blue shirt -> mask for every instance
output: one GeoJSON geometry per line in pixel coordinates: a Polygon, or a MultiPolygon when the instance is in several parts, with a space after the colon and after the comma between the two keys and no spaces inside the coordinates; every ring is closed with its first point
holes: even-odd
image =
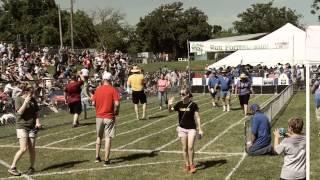
{"type": "Polygon", "coordinates": [[[252,150],[254,151],[265,147],[271,144],[271,129],[268,117],[261,112],[257,111],[259,112],[254,113],[256,114],[252,117],[251,122],[251,130],[252,134],[254,134],[256,138],[253,144],[252,150]]]}
{"type": "Polygon", "coordinates": [[[214,88],[215,86],[219,84],[219,82],[220,82],[218,77],[217,76],[209,78],[208,85],[210,88],[214,88]]]}
{"type": "Polygon", "coordinates": [[[218,79],[220,80],[221,91],[228,91],[230,88],[231,84],[231,80],[227,77],[222,76],[218,79]]]}

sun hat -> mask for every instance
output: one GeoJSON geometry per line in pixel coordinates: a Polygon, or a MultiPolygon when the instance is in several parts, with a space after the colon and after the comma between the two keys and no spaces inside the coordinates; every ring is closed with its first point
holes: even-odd
{"type": "Polygon", "coordinates": [[[240,76],[240,78],[242,78],[243,79],[249,77],[245,74],[243,72],[240,76]]]}
{"type": "Polygon", "coordinates": [[[141,71],[139,67],[137,66],[133,66],[133,69],[132,67],[131,72],[135,73],[136,72],[140,72],[141,71]]]}

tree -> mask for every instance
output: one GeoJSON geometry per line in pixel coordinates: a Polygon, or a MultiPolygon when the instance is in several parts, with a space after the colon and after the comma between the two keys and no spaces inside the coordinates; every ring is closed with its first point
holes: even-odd
{"type": "Polygon", "coordinates": [[[154,10],[150,13],[141,19],[137,25],[136,33],[141,42],[142,47],[141,49],[145,51],[150,51],[156,54],[164,52],[173,54],[173,58],[184,56],[186,56],[187,52],[187,40],[206,40],[210,38],[212,33],[212,27],[207,23],[208,17],[203,12],[194,7],[188,9],[184,11],[182,2],[173,2],[175,3],[162,5],[154,10]]]}
{"type": "Polygon", "coordinates": [[[311,7],[312,7],[311,13],[315,15],[318,15],[318,19],[320,22],[320,16],[319,12],[320,8],[320,0],[314,0],[314,1],[311,7]]]}
{"type": "Polygon", "coordinates": [[[289,8],[284,7],[280,8],[272,7],[273,3],[270,2],[265,4],[254,4],[249,8],[245,12],[241,13],[237,16],[241,20],[233,22],[234,29],[241,34],[246,33],[252,33],[271,32],[279,28],[285,24],[290,23],[294,25],[299,26],[299,20],[302,16],[296,13],[296,11],[289,8]]]}
{"type": "Polygon", "coordinates": [[[123,52],[127,52],[129,47],[132,42],[134,31],[133,27],[129,26],[124,20],[125,14],[123,14],[119,11],[115,10],[111,8],[102,8],[104,9],[99,9],[92,11],[91,16],[94,23],[95,21],[95,32],[97,33],[97,37],[96,45],[98,48],[113,52],[116,50],[120,50],[123,52]]]}
{"type": "MultiPolygon", "coordinates": [[[[74,13],[73,17],[73,21],[74,43],[75,47],[83,48],[94,47],[95,47],[95,43],[97,39],[97,34],[91,18],[84,11],[78,10],[74,13]]],[[[68,12],[65,16],[66,27],[64,31],[65,33],[63,37],[64,37],[64,43],[67,44],[71,44],[71,34],[69,16],[68,12]]]]}
{"type": "Polygon", "coordinates": [[[55,44],[56,42],[54,35],[58,32],[57,27],[55,23],[57,18],[57,7],[54,0],[17,0],[13,1],[9,0],[1,0],[0,21],[0,38],[4,40],[12,41],[19,40],[25,42],[33,42],[47,44],[55,44]],[[47,34],[49,31],[53,38],[44,37],[40,35],[47,34]],[[16,39],[17,35],[21,39],[16,39]],[[45,39],[40,39],[43,37],[45,39]]]}

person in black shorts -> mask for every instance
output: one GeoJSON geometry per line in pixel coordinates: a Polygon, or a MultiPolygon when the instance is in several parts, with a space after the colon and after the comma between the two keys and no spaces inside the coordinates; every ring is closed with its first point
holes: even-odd
{"type": "Polygon", "coordinates": [[[143,74],[142,74],[140,69],[136,66],[135,65],[131,71],[133,74],[129,76],[127,83],[127,86],[131,88],[132,90],[132,102],[133,102],[136,115],[136,118],[139,119],[139,111],[138,107],[139,101],[142,105],[143,110],[141,119],[145,119],[146,117],[147,99],[146,95],[144,91],[144,86],[145,82],[143,74]]]}

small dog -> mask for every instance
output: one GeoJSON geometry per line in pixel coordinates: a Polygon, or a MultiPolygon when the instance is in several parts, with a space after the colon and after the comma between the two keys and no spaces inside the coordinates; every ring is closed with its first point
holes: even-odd
{"type": "Polygon", "coordinates": [[[16,116],[11,113],[6,113],[8,114],[3,114],[0,118],[0,122],[2,125],[9,124],[14,124],[16,121],[16,116]]]}

